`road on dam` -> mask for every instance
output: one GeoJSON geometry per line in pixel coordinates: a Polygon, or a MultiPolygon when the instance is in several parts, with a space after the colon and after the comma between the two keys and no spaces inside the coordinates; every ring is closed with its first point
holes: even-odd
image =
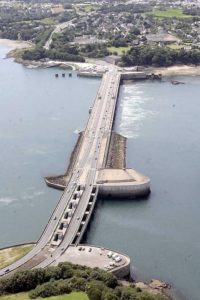
{"type": "Polygon", "coordinates": [[[115,66],[103,75],[102,81],[94,102],[83,136],[81,147],[77,156],[75,165],[72,171],[72,174],[67,186],[65,189],[42,234],[34,248],[27,254],[16,262],[5,268],[0,270],[0,276],[2,276],[24,266],[28,263],[30,268],[30,261],[34,260],[35,264],[31,267],[45,267],[55,262],[66,250],[72,244],[78,245],[89,221],[96,199],[98,192],[98,187],[96,184],[97,174],[97,170],[105,167],[115,112],[120,82],[120,74],[115,66]],[[41,258],[41,253],[45,252],[42,259],[41,258]],[[40,256],[40,259],[36,259],[40,256]]]}

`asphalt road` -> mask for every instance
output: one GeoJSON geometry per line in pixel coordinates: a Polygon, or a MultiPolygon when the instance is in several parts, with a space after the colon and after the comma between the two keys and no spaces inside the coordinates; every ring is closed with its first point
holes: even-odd
{"type": "Polygon", "coordinates": [[[76,18],[73,19],[69,21],[65,22],[64,22],[60,24],[55,25],[55,29],[52,32],[50,36],[46,42],[44,46],[45,49],[48,50],[49,50],[50,46],[52,42],[52,38],[55,33],[60,33],[66,28],[72,26],[73,22],[76,18]]]}

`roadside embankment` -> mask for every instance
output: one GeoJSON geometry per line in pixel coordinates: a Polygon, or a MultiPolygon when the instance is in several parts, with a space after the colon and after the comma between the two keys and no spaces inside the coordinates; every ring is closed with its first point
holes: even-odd
{"type": "Polygon", "coordinates": [[[119,134],[114,132],[112,132],[111,137],[109,150],[106,164],[106,168],[122,169],[126,167],[126,138],[119,134]]]}
{"type": "Polygon", "coordinates": [[[22,257],[26,254],[33,248],[34,244],[35,243],[28,243],[26,244],[17,245],[10,247],[8,247],[0,249],[0,269],[5,267],[13,263],[22,257]]]}

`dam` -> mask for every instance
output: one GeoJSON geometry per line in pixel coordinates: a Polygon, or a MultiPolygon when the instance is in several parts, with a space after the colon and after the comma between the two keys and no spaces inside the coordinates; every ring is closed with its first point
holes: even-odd
{"type": "MultiPolygon", "coordinates": [[[[97,94],[93,105],[90,109],[89,118],[85,129],[82,133],[73,155],[73,162],[66,176],[50,177],[46,178],[46,182],[49,186],[65,190],[64,191],[59,202],[52,214],[50,219],[34,248],[26,255],[5,269],[0,270],[1,276],[17,270],[55,265],[61,261],[67,260],[73,262],[80,258],[79,264],[86,263],[85,257],[87,253],[80,250],[80,244],[83,236],[86,230],[96,203],[98,195],[120,196],[118,197],[128,196],[132,198],[146,196],[150,193],[150,179],[134,170],[125,167],[125,163],[120,165],[113,163],[113,156],[112,149],[115,148],[115,136],[113,132],[113,125],[117,108],[118,95],[121,81],[125,79],[146,79],[146,74],[138,72],[124,74],[113,66],[110,70],[103,74],[101,84],[97,94]],[[71,252],[78,254],[74,258],[70,254],[71,252]]],[[[107,269],[121,276],[127,275],[129,271],[130,259],[125,255],[119,253],[120,260],[112,266],[107,263],[107,269]]],[[[109,249],[99,248],[90,246],[91,251],[94,256],[94,261],[97,261],[97,257],[105,250],[105,258],[100,267],[105,267],[105,262],[108,257],[109,249]]],[[[89,264],[93,260],[87,260],[89,264]]],[[[95,263],[92,267],[96,267],[95,263]]]]}

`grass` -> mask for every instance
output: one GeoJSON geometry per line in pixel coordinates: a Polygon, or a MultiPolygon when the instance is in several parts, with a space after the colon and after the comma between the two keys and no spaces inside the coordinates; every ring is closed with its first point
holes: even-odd
{"type": "Polygon", "coordinates": [[[37,20],[38,22],[43,24],[46,25],[55,25],[56,23],[54,18],[52,18],[48,17],[50,18],[46,18],[39,20],[37,20]]]}
{"type": "Polygon", "coordinates": [[[167,47],[174,50],[178,50],[183,48],[183,45],[173,44],[169,44],[171,45],[167,45],[167,47]]]}
{"type": "Polygon", "coordinates": [[[97,6],[96,5],[88,4],[84,5],[80,5],[76,4],[77,5],[74,5],[76,12],[81,12],[81,11],[86,13],[91,12],[91,11],[96,9],[97,6]]]}
{"type": "MultiPolygon", "coordinates": [[[[72,292],[74,293],[64,295],[56,296],[45,298],[36,298],[39,299],[58,300],[88,300],[88,298],[86,294],[81,292],[72,292]]],[[[28,295],[28,293],[18,293],[20,294],[15,294],[11,295],[3,296],[0,297],[0,300],[28,300],[30,299],[28,295]]]]}
{"type": "Polygon", "coordinates": [[[26,254],[33,248],[33,245],[21,245],[23,246],[19,246],[5,249],[0,250],[0,268],[3,268],[14,262],[25,255],[26,254]]]}
{"type": "Polygon", "coordinates": [[[193,16],[184,14],[182,10],[180,9],[168,9],[166,10],[155,10],[152,12],[147,13],[145,14],[149,15],[159,18],[174,18],[172,17],[181,18],[190,18],[193,16]]]}
{"type": "Polygon", "coordinates": [[[112,54],[114,52],[118,53],[117,54],[117,55],[121,55],[127,52],[130,48],[131,47],[126,46],[128,47],[109,47],[107,48],[110,54],[111,53],[112,54]]]}
{"type": "Polygon", "coordinates": [[[22,23],[27,23],[27,24],[29,23],[36,22],[40,24],[49,25],[49,26],[51,25],[55,25],[57,22],[55,17],[46,17],[48,18],[38,19],[24,21],[23,19],[23,21],[15,22],[13,23],[20,23],[24,24],[22,23]]]}

